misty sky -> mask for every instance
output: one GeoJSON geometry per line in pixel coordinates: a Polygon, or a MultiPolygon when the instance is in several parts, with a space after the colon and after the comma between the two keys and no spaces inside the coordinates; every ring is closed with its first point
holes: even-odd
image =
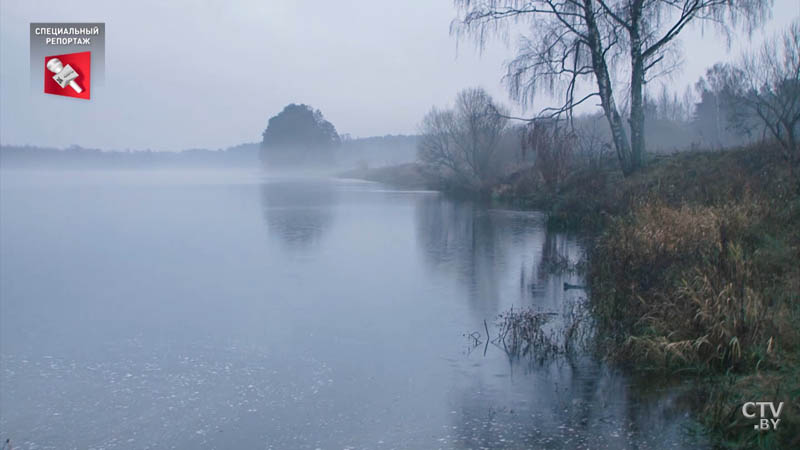
{"type": "MultiPolygon", "coordinates": [[[[502,82],[503,62],[514,54],[501,43],[489,46],[481,56],[468,41],[458,46],[447,30],[456,13],[450,0],[379,1],[369,0],[337,1],[316,0],[284,1],[255,0],[159,1],[71,1],[1,0],[0,5],[0,143],[64,147],[75,144],[93,148],[175,150],[190,148],[218,148],[259,140],[268,119],[290,102],[307,103],[321,110],[340,132],[360,136],[412,133],[429,107],[449,103],[460,88],[480,85],[510,105],[502,82]],[[106,85],[87,102],[44,95],[39,87],[29,87],[29,22],[106,22],[106,85]]],[[[696,81],[710,64],[731,58],[750,43],[742,36],[729,52],[723,40],[694,28],[681,37],[686,53],[684,64],[668,85],[679,90],[696,81]]],[[[777,0],[772,22],[754,40],[783,27],[800,15],[799,0],[777,0]]]]}

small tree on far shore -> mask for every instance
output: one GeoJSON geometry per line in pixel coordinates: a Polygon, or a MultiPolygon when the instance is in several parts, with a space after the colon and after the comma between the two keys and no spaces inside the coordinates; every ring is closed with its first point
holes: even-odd
{"type": "Polygon", "coordinates": [[[454,109],[440,109],[435,107],[424,117],[420,126],[420,140],[418,144],[418,159],[435,172],[442,180],[459,188],[471,190],[480,190],[486,187],[494,175],[495,167],[494,157],[507,124],[507,119],[497,112],[505,110],[500,106],[496,105],[488,93],[482,88],[469,88],[458,93],[454,109]]]}
{"type": "Polygon", "coordinates": [[[260,156],[263,164],[267,167],[278,167],[329,164],[333,159],[334,150],[341,144],[341,139],[333,125],[325,119],[320,110],[315,109],[309,105],[301,104],[289,104],[278,114],[269,119],[268,126],[262,134],[262,138],[260,156]]]}

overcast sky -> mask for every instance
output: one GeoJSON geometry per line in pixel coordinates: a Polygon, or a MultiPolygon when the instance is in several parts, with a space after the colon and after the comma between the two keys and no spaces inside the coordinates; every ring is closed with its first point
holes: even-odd
{"type": "MultiPolygon", "coordinates": [[[[290,102],[307,103],[321,110],[340,132],[360,136],[411,133],[430,106],[450,103],[458,90],[468,86],[482,86],[510,105],[501,78],[504,62],[514,54],[501,43],[489,47],[481,55],[467,42],[458,46],[447,30],[456,13],[450,0],[352,1],[308,0],[111,1],[107,0],[74,1],[0,0],[0,143],[64,147],[74,144],[92,148],[174,150],[189,148],[219,148],[258,140],[269,118],[290,102]],[[106,85],[87,102],[44,95],[40,89],[29,89],[29,22],[106,22],[106,85]]],[[[681,70],[669,84],[678,90],[693,82],[715,61],[729,59],[749,43],[743,36],[729,52],[722,40],[694,28],[682,37],[687,56],[681,70]]],[[[785,26],[800,13],[799,0],[777,0],[773,20],[766,26],[766,34],[785,26]]]]}

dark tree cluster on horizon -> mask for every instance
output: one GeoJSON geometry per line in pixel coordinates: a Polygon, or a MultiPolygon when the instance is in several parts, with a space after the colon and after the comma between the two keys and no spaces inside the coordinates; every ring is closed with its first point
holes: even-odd
{"type": "Polygon", "coordinates": [[[306,104],[288,104],[279,114],[269,119],[268,125],[262,135],[261,150],[261,160],[268,167],[273,167],[303,165],[317,165],[332,162],[334,155],[334,150],[341,145],[341,139],[333,124],[326,120],[321,112],[306,104]]]}

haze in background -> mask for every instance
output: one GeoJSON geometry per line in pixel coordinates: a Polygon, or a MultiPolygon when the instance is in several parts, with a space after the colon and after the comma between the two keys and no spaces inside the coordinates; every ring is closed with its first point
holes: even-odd
{"type": "MultiPolygon", "coordinates": [[[[340,133],[365,136],[415,132],[417,124],[431,105],[448,103],[460,88],[481,85],[498,99],[508,100],[500,80],[503,62],[514,54],[500,43],[486,48],[481,57],[468,42],[458,46],[447,30],[456,13],[450,1],[373,2],[365,0],[344,2],[310,1],[284,2],[256,0],[233,2],[214,0],[205,2],[175,1],[112,2],[92,0],[67,2],[43,1],[7,1],[0,3],[0,91],[0,139],[2,144],[65,147],[72,145],[95,148],[173,150],[189,148],[219,148],[259,140],[268,118],[292,102],[308,103],[322,110],[340,133]],[[105,87],[91,101],[83,102],[44,95],[38,87],[29,87],[28,25],[33,22],[103,21],[107,25],[105,87]]],[[[684,67],[669,84],[679,90],[696,81],[712,63],[725,58],[726,46],[722,39],[693,30],[682,35],[686,54],[684,67]]],[[[777,0],[775,18],[766,26],[766,34],[783,27],[800,12],[797,0],[777,0]]],[[[733,43],[732,55],[742,46],[733,43]]]]}

